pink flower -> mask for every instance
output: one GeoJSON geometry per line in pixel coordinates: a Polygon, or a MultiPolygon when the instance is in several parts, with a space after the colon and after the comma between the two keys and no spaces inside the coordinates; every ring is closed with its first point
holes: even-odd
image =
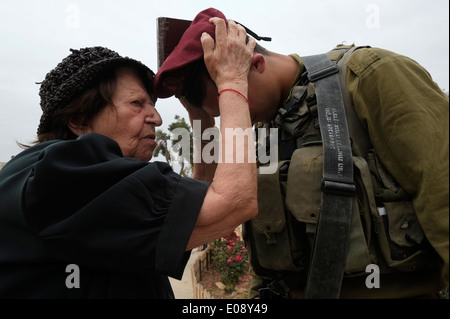
{"type": "Polygon", "coordinates": [[[231,264],[233,261],[230,257],[227,261],[227,264],[231,264]]]}
{"type": "Polygon", "coordinates": [[[234,260],[240,262],[238,261],[242,261],[242,256],[240,255],[236,255],[238,256],[235,256],[234,260]]]}

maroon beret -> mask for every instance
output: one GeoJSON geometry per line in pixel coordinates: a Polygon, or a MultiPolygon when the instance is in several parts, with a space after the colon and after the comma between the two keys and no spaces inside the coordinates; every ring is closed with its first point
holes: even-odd
{"type": "Polygon", "coordinates": [[[209,8],[199,13],[195,18],[181,37],[179,43],[166,59],[159,69],[155,77],[154,83],[155,87],[155,94],[161,98],[167,98],[174,95],[178,96],[183,93],[186,81],[188,81],[190,71],[194,63],[203,57],[203,50],[201,42],[201,36],[205,31],[215,40],[215,28],[214,24],[210,23],[209,19],[213,17],[218,17],[227,20],[221,11],[213,8],[209,8]]]}

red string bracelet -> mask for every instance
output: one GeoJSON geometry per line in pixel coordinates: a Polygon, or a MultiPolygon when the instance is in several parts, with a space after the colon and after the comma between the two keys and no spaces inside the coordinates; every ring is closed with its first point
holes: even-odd
{"type": "Polygon", "coordinates": [[[250,109],[250,106],[248,98],[240,92],[236,90],[232,89],[224,89],[219,92],[218,93],[217,99],[219,102],[219,98],[222,93],[226,91],[229,91],[234,92],[238,94],[243,97],[249,106],[250,109]]]}

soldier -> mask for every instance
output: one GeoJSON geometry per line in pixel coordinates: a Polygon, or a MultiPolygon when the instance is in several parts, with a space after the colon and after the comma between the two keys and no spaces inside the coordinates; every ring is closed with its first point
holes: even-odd
{"type": "MultiPolygon", "coordinates": [[[[442,289],[448,289],[449,255],[449,206],[448,193],[449,100],[424,68],[412,59],[380,48],[339,46],[326,55],[338,64],[342,99],[344,99],[351,144],[350,160],[353,168],[351,187],[355,186],[355,192],[336,191],[332,196],[350,198],[350,209],[346,209],[348,232],[339,232],[337,224],[332,224],[319,235],[318,226],[326,216],[324,197],[327,187],[323,187],[324,137],[340,138],[340,132],[320,125],[319,110],[325,108],[321,104],[319,90],[305,65],[308,60],[296,54],[284,55],[269,51],[257,44],[248,78],[248,96],[235,91],[219,92],[211,80],[204,62],[200,42],[201,35],[205,32],[214,37],[214,29],[208,20],[212,17],[226,18],[218,9],[210,8],[199,13],[180,38],[178,44],[161,66],[155,78],[155,93],[161,98],[176,96],[187,109],[192,120],[200,108],[212,116],[220,116],[216,97],[225,94],[248,101],[254,128],[278,128],[278,159],[274,174],[258,174],[258,216],[245,224],[245,238],[255,279],[250,297],[257,297],[258,289],[262,297],[301,298],[332,298],[333,294],[322,294],[317,288],[330,277],[334,267],[342,263],[342,271],[334,280],[338,288],[336,298],[399,298],[436,297],[442,289]],[[325,253],[319,253],[315,245],[328,236],[332,237],[325,242],[325,253]],[[318,271],[319,281],[307,275],[318,271]],[[332,260],[328,266],[314,260],[332,260]]],[[[329,113],[329,119],[333,121],[334,113],[329,113]]],[[[268,150],[270,145],[262,143],[268,150]]]]}

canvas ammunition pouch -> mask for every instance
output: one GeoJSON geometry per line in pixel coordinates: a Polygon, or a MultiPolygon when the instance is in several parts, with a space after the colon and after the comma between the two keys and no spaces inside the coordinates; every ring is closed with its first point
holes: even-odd
{"type": "MultiPolygon", "coordinates": [[[[253,270],[268,286],[274,293],[287,297],[291,291],[302,291],[305,286],[314,238],[321,207],[321,187],[323,172],[323,148],[318,120],[314,86],[307,81],[302,81],[294,88],[291,99],[282,108],[275,120],[271,123],[258,126],[258,130],[277,126],[279,137],[279,161],[269,165],[274,165],[275,174],[258,174],[258,197],[259,215],[244,225],[244,236],[253,270]]],[[[371,264],[378,265],[381,275],[402,272],[410,273],[427,271],[436,267],[439,259],[424,235],[411,200],[403,189],[383,166],[371,144],[366,132],[346,97],[346,112],[353,152],[353,171],[356,193],[353,197],[347,255],[345,265],[344,277],[367,276],[366,267],[371,264]]],[[[339,61],[345,52],[352,47],[340,47],[328,54],[335,61],[339,61]]],[[[269,139],[259,146],[269,150],[269,139]]]]}

